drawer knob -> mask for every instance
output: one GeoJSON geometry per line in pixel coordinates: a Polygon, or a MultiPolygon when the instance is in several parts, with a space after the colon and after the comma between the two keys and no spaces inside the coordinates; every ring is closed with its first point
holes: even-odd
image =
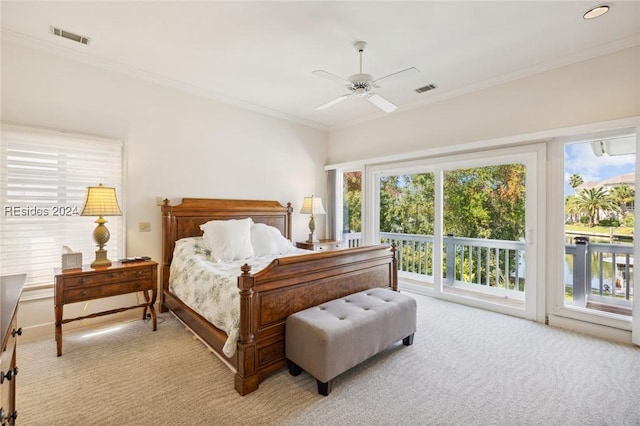
{"type": "Polygon", "coordinates": [[[142,271],[136,271],[136,276],[141,276],[142,275],[142,271]]]}
{"type": "Polygon", "coordinates": [[[80,284],[85,284],[86,282],[86,278],[81,278],[80,280],[80,284]]]}
{"type": "Polygon", "coordinates": [[[21,327],[16,330],[15,328],[14,328],[11,333],[12,337],[15,337],[17,335],[22,335],[22,329],[21,327]]]}
{"type": "Polygon", "coordinates": [[[11,381],[14,376],[17,375],[18,371],[18,369],[16,366],[14,369],[10,369],[6,374],[2,372],[0,372],[0,384],[2,384],[3,383],[5,379],[9,381],[11,381]]]}
{"type": "Polygon", "coordinates": [[[81,296],[86,296],[87,295],[87,291],[82,291],[81,294],[81,296]]]}
{"type": "Polygon", "coordinates": [[[142,285],[138,282],[135,283],[135,288],[140,288],[141,286],[142,285]]]}

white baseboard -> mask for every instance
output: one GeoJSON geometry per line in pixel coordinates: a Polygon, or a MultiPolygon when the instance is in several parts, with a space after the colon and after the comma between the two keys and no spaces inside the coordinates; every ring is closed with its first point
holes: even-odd
{"type": "Polygon", "coordinates": [[[574,331],[584,334],[609,340],[621,343],[630,344],[632,343],[630,331],[598,324],[564,317],[555,315],[548,315],[548,324],[551,326],[574,331]]]}

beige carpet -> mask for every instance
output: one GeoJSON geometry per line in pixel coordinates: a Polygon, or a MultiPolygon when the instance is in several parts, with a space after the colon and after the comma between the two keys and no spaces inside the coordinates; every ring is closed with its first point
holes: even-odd
{"type": "Polygon", "coordinates": [[[285,369],[268,378],[255,393],[242,397],[233,390],[233,373],[170,315],[164,313],[156,333],[152,332],[149,324],[139,321],[117,324],[118,329],[86,329],[64,333],[63,357],[56,357],[54,337],[19,344],[18,351],[17,401],[20,425],[313,425],[640,425],[640,348],[617,344],[515,318],[458,305],[412,294],[418,301],[418,332],[413,346],[407,347],[398,344],[337,378],[332,393],[327,397],[317,395],[315,381],[305,373],[293,378],[285,369]]]}

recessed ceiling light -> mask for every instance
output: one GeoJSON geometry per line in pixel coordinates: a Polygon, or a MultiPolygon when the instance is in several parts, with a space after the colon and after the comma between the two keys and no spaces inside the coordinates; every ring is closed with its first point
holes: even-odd
{"type": "Polygon", "coordinates": [[[583,16],[583,18],[589,20],[589,19],[593,19],[603,15],[609,11],[610,7],[609,5],[599,5],[587,11],[583,16]]]}

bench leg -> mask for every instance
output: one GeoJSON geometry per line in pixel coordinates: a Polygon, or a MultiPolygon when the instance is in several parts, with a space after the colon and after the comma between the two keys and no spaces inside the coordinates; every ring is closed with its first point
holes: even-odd
{"type": "Polygon", "coordinates": [[[328,396],[331,391],[332,385],[332,380],[331,380],[327,382],[322,382],[318,379],[317,382],[318,393],[324,396],[328,396]]]}
{"type": "Polygon", "coordinates": [[[296,364],[290,360],[287,360],[289,372],[292,376],[296,376],[300,375],[302,371],[301,367],[296,364]]]}
{"type": "Polygon", "coordinates": [[[408,336],[403,339],[403,343],[405,346],[409,346],[413,344],[414,337],[414,333],[412,333],[412,334],[408,336]]]}

